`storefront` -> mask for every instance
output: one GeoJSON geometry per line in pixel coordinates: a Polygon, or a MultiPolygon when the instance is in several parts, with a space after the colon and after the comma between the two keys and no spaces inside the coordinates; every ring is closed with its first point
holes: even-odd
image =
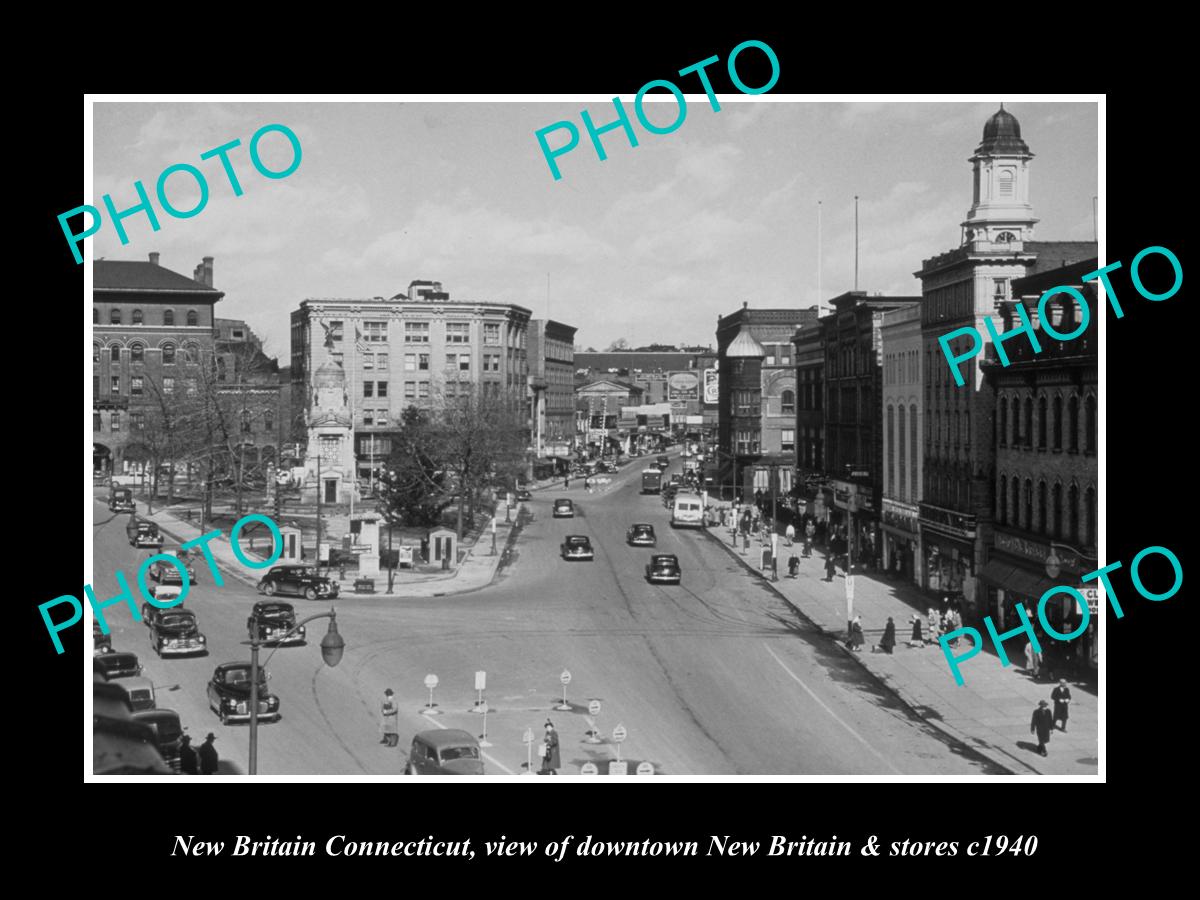
{"type": "Polygon", "coordinates": [[[842,529],[851,543],[853,558],[856,563],[873,569],[881,560],[882,540],[878,511],[874,499],[872,486],[868,483],[834,479],[830,482],[831,500],[829,521],[831,528],[842,529]]]}
{"type": "Polygon", "coordinates": [[[922,549],[922,570],[919,574],[921,586],[934,594],[954,596],[961,595],[965,605],[962,612],[981,613],[976,591],[975,554],[976,522],[975,516],[923,503],[919,507],[920,544],[922,549]]]}
{"type": "Polygon", "coordinates": [[[919,516],[919,506],[886,498],[882,500],[883,559],[886,571],[920,586],[920,567],[918,562],[921,558],[919,516]]]}

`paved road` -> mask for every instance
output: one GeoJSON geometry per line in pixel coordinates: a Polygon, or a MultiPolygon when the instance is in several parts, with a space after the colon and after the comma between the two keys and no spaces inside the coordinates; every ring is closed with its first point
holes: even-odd
{"type": "MultiPolygon", "coordinates": [[[[993,771],[986,761],[913,717],[857,665],[800,622],[765,584],[715,548],[701,531],[672,531],[658,496],[640,496],[640,466],[633,465],[601,493],[589,495],[578,481],[534,496],[535,519],[522,533],[515,560],[490,587],[462,596],[393,602],[346,596],[335,602],[347,651],[339,668],[325,668],[317,646],[325,622],[312,623],[309,646],[281,649],[269,660],[270,688],[281,696],[283,720],[260,728],[259,771],[264,774],[380,774],[401,772],[410,735],[430,727],[458,727],[482,733],[481,717],[472,713],[474,671],[488,672],[487,771],[520,774],[528,757],[521,733],[552,718],[561,736],[563,774],[576,774],[585,762],[595,761],[603,773],[617,748],[607,739],[620,721],[629,732],[620,754],[631,766],[647,760],[662,774],[985,774],[993,771]],[[682,586],[653,586],[642,577],[649,550],[627,547],[625,528],[634,521],[652,522],[659,536],[658,551],[678,554],[684,573],[682,586]],[[393,687],[401,703],[401,749],[379,745],[378,708],[384,687],[393,687]],[[588,534],[597,553],[595,562],[563,563],[557,553],[563,536],[588,534]],[[597,722],[605,743],[586,744],[586,704],[593,697],[603,704],[597,722]],[[560,495],[573,498],[579,511],[574,519],[551,519],[549,502],[560,495]],[[436,717],[419,713],[429,697],[421,682],[431,671],[439,676],[436,717]],[[571,711],[557,711],[564,668],[574,676],[567,690],[571,711]]],[[[154,683],[181,687],[161,694],[160,705],[175,707],[198,742],[211,729],[222,754],[245,767],[247,726],[222,726],[207,706],[204,687],[216,663],[247,657],[245,619],[257,594],[230,578],[218,589],[202,567],[201,582],[186,603],[196,610],[213,655],[195,659],[159,661],[150,648],[145,627],[114,606],[114,648],[139,652],[154,683]]],[[[125,541],[123,522],[97,503],[95,549],[99,597],[115,594],[114,568],[131,573],[140,557],[125,541]]],[[[298,616],[330,605],[295,599],[298,616]]]]}

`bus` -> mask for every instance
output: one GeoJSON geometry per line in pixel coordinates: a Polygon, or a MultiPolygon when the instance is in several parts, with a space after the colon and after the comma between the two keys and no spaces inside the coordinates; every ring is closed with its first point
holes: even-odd
{"type": "Polygon", "coordinates": [[[704,508],[700,495],[682,492],[677,494],[674,500],[670,522],[673,527],[685,527],[704,528],[704,508]]]}
{"type": "Polygon", "coordinates": [[[642,493],[657,493],[661,492],[662,486],[662,471],[656,468],[648,468],[642,472],[642,493]]]}

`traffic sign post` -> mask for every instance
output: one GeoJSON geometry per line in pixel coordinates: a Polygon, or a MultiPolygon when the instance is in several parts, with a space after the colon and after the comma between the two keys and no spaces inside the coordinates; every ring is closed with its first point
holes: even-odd
{"type": "Polygon", "coordinates": [[[599,774],[598,766],[593,762],[587,762],[581,767],[580,774],[584,776],[595,776],[599,774]]]}
{"type": "Polygon", "coordinates": [[[589,700],[588,709],[589,716],[585,717],[589,727],[584,742],[592,744],[597,744],[602,743],[596,723],[596,718],[599,714],[601,710],[601,705],[600,701],[596,699],[589,700]]]}
{"type": "Polygon", "coordinates": [[[640,762],[636,769],[636,775],[641,776],[653,776],[655,772],[653,764],[647,761],[640,762]]]}
{"type": "Polygon", "coordinates": [[[616,745],[617,763],[621,762],[621,745],[627,736],[627,731],[622,724],[618,724],[613,732],[613,740],[616,745]]]}
{"type": "Polygon", "coordinates": [[[486,671],[475,671],[475,681],[474,685],[477,692],[477,699],[471,711],[475,713],[486,712],[481,708],[486,706],[483,695],[486,688],[486,671]]]}
{"type": "Polygon", "coordinates": [[[488,707],[486,703],[482,703],[480,707],[483,717],[483,729],[479,744],[480,747],[490,747],[494,745],[487,740],[487,719],[488,707]]]}
{"type": "Polygon", "coordinates": [[[422,714],[429,715],[439,714],[433,699],[433,693],[439,682],[438,676],[431,673],[426,676],[424,680],[424,685],[429,691],[429,700],[426,706],[422,711],[422,714]]]}
{"type": "Polygon", "coordinates": [[[569,670],[564,669],[560,676],[560,681],[562,685],[562,702],[554,708],[561,711],[571,711],[572,708],[568,702],[567,697],[567,687],[571,681],[572,676],[569,670]]]}
{"type": "Polygon", "coordinates": [[[625,762],[617,760],[619,761],[610,761],[608,773],[611,776],[626,776],[628,773],[628,764],[625,762]]]}
{"type": "Polygon", "coordinates": [[[526,775],[533,775],[532,762],[532,749],[535,737],[532,728],[526,728],[523,735],[523,741],[527,747],[527,766],[526,775]]]}

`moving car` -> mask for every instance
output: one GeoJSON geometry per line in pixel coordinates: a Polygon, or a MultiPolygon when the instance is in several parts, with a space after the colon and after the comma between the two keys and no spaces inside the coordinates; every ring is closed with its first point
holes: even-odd
{"type": "Polygon", "coordinates": [[[142,617],[148,626],[151,613],[161,612],[163,608],[160,604],[174,603],[177,607],[183,602],[179,600],[183,593],[181,585],[150,585],[148,590],[160,606],[156,606],[147,602],[142,605],[142,617]]]}
{"type": "Polygon", "coordinates": [[[655,458],[659,468],[665,471],[669,466],[669,456],[665,455],[659,455],[655,458]]]}
{"type": "Polygon", "coordinates": [[[247,621],[247,631],[250,639],[283,646],[295,645],[305,643],[306,628],[302,625],[284,640],[279,640],[295,627],[296,619],[294,609],[290,603],[272,600],[256,602],[247,621]]]}
{"type": "Polygon", "coordinates": [[[656,546],[656,536],[652,525],[648,524],[633,524],[627,531],[626,537],[627,543],[633,546],[656,546]]]}
{"type": "Polygon", "coordinates": [[[155,708],[143,710],[133,713],[133,719],[152,728],[155,736],[154,743],[163,759],[176,774],[180,771],[180,754],[183,732],[179,715],[175,710],[155,708]]]}
{"type": "MultiPolygon", "coordinates": [[[[219,716],[222,723],[250,721],[249,703],[251,688],[251,662],[228,662],[216,667],[207,688],[207,695],[210,709],[219,716]]],[[[281,717],[279,698],[267,691],[268,672],[260,666],[258,674],[258,722],[275,722],[281,717]]]]}
{"type": "Polygon", "coordinates": [[[588,537],[577,535],[568,535],[559,548],[563,559],[568,561],[573,560],[594,560],[594,553],[588,537]]]}
{"type": "Polygon", "coordinates": [[[130,652],[119,652],[115,651],[94,656],[93,661],[93,673],[107,682],[115,679],[140,676],[143,668],[135,654],[130,652]]]}
{"type": "Polygon", "coordinates": [[[161,549],[163,545],[163,539],[156,524],[131,516],[126,528],[127,535],[130,545],[139,548],[148,548],[161,549]]]}
{"type": "Polygon", "coordinates": [[[132,513],[136,511],[132,490],[127,487],[114,486],[111,491],[108,503],[108,507],[110,511],[118,513],[132,513]]]}
{"type": "Polygon", "coordinates": [[[112,647],[111,635],[103,633],[98,620],[94,619],[92,628],[94,645],[93,650],[94,655],[99,655],[113,652],[112,647]]]}
{"type": "Polygon", "coordinates": [[[195,567],[185,559],[176,551],[170,551],[163,555],[173,556],[178,562],[177,566],[165,560],[156,560],[149,570],[150,578],[159,584],[172,585],[182,585],[182,579],[180,573],[181,568],[187,572],[189,584],[193,585],[197,583],[195,567]]]}
{"type": "Polygon", "coordinates": [[[671,518],[670,522],[673,527],[689,527],[700,528],[704,527],[704,509],[702,501],[699,495],[691,493],[679,493],[674,498],[671,518]]]}
{"type": "Polygon", "coordinates": [[[304,597],[309,600],[315,600],[319,598],[334,598],[338,597],[339,585],[335,582],[317,574],[316,567],[304,565],[286,565],[273,567],[257,585],[258,592],[271,597],[278,593],[304,597]]]}
{"type": "Polygon", "coordinates": [[[147,619],[147,623],[151,642],[157,654],[161,657],[176,655],[207,654],[206,637],[200,633],[195,613],[189,609],[176,607],[166,610],[155,610],[155,616],[147,619]]]}
{"type": "Polygon", "coordinates": [[[132,711],[155,709],[156,703],[153,683],[148,679],[140,676],[122,679],[118,684],[126,693],[132,711]]]}
{"type": "Polygon", "coordinates": [[[517,502],[532,502],[532,496],[528,489],[520,488],[515,491],[514,497],[517,502]]]}
{"type": "Polygon", "coordinates": [[[681,569],[676,555],[652,555],[646,567],[646,578],[653,583],[670,583],[679,584],[681,580],[681,569]]]}
{"type": "Polygon", "coordinates": [[[574,510],[573,500],[561,498],[555,500],[553,506],[553,517],[569,517],[573,518],[575,513],[574,510]]]}
{"type": "Polygon", "coordinates": [[[405,772],[409,775],[425,774],[436,775],[485,775],[481,751],[475,736],[466,731],[454,729],[437,729],[419,733],[413,739],[405,772]]]}

